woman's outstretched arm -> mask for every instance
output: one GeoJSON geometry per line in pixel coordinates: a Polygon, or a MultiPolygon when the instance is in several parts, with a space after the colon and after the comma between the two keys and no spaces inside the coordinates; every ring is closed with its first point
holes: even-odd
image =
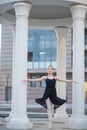
{"type": "Polygon", "coordinates": [[[78,83],[78,82],[71,80],[65,80],[61,79],[58,77],[56,77],[56,80],[62,82],[73,83],[78,83]]]}
{"type": "Polygon", "coordinates": [[[44,80],[45,80],[46,77],[44,75],[43,77],[35,79],[28,79],[21,81],[24,82],[38,82],[44,80]]]}

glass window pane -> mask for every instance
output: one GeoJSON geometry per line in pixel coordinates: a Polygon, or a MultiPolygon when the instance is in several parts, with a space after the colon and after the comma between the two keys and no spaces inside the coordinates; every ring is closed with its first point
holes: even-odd
{"type": "MultiPolygon", "coordinates": [[[[28,36],[29,34],[28,44],[29,42],[28,47],[28,52],[31,53],[31,51],[33,55],[30,57],[28,57],[29,60],[31,58],[32,61],[31,61],[33,65],[32,67],[34,68],[34,62],[38,62],[39,66],[38,64],[37,66],[41,68],[41,64],[39,64],[39,62],[44,62],[44,66],[46,61],[52,63],[50,62],[54,62],[56,59],[56,43],[57,45],[56,40],[56,35],[54,30],[34,30],[30,29],[32,30],[29,29],[29,33],[28,36]]],[[[44,67],[45,69],[45,66],[44,67]]]]}
{"type": "Polygon", "coordinates": [[[49,40],[50,41],[46,41],[46,48],[51,48],[51,41],[49,40]]]}
{"type": "Polygon", "coordinates": [[[39,62],[40,66],[41,69],[45,68],[44,63],[45,62],[41,62],[40,63],[39,62]]]}
{"type": "Polygon", "coordinates": [[[40,41],[40,48],[43,49],[45,48],[45,41],[40,41]]]}
{"type": "Polygon", "coordinates": [[[32,69],[33,67],[33,62],[28,62],[27,67],[28,69],[32,69]]]}
{"type": "Polygon", "coordinates": [[[56,48],[57,46],[57,44],[55,40],[53,40],[52,43],[52,48],[56,48]]]}
{"type": "Polygon", "coordinates": [[[34,62],[33,65],[34,65],[34,69],[38,69],[39,67],[38,68],[39,62],[34,62]]]}
{"type": "Polygon", "coordinates": [[[55,69],[57,67],[57,63],[56,62],[52,62],[52,65],[55,69]]]}
{"type": "Polygon", "coordinates": [[[51,35],[49,31],[47,34],[46,32],[46,38],[47,42],[49,40],[51,40],[51,35]]]}
{"type": "Polygon", "coordinates": [[[49,50],[48,52],[47,50],[45,60],[47,61],[51,61],[51,58],[49,50]]]}
{"type": "Polygon", "coordinates": [[[44,61],[45,59],[45,52],[40,52],[40,61],[44,61]]]}
{"type": "MultiPolygon", "coordinates": [[[[31,87],[36,87],[36,82],[31,82],[31,87]]],[[[32,76],[32,79],[36,79],[36,76],[32,76]]]]}
{"type": "Polygon", "coordinates": [[[34,55],[33,60],[36,61],[40,61],[40,53],[38,52],[34,52],[34,55]]]}
{"type": "Polygon", "coordinates": [[[6,102],[11,101],[12,93],[12,87],[6,87],[5,90],[5,100],[8,101],[6,102]]]}
{"type": "Polygon", "coordinates": [[[45,41],[46,37],[45,34],[40,34],[40,41],[43,41],[41,40],[45,41]]]}
{"type": "Polygon", "coordinates": [[[46,85],[45,81],[41,81],[40,87],[41,86],[43,88],[47,87],[46,86],[46,85]]]}
{"type": "Polygon", "coordinates": [[[46,68],[52,64],[49,62],[45,62],[45,64],[46,68]]]}
{"type": "Polygon", "coordinates": [[[54,50],[53,49],[50,53],[51,59],[51,61],[56,61],[56,51],[54,50]]]}

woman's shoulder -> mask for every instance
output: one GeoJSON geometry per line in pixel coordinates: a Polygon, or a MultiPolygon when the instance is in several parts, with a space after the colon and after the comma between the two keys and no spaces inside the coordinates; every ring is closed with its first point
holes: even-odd
{"type": "Polygon", "coordinates": [[[41,77],[45,80],[46,80],[47,76],[45,76],[41,77]]]}

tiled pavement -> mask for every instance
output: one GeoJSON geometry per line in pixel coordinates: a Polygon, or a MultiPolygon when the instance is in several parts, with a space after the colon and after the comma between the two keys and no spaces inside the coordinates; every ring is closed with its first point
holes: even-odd
{"type": "MultiPolygon", "coordinates": [[[[44,119],[40,120],[42,119],[35,120],[37,119],[31,119],[31,121],[32,121],[34,125],[32,129],[30,130],[48,130],[48,125],[47,122],[48,124],[48,120],[46,119],[44,119]]],[[[72,130],[68,128],[67,128],[64,123],[53,123],[53,128],[50,130],[72,130]]],[[[3,119],[3,125],[0,125],[0,130],[7,130],[6,127],[6,123],[3,119]]],[[[13,130],[13,129],[12,128],[12,130],[13,130]]]]}

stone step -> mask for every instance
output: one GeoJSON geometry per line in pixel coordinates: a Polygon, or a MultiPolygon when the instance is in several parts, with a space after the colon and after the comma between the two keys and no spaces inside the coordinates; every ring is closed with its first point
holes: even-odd
{"type": "MultiPolygon", "coordinates": [[[[34,104],[30,105],[32,104],[28,105],[27,106],[27,111],[30,112],[44,112],[42,113],[46,112],[46,109],[45,109],[41,106],[35,103],[34,104]]],[[[10,103],[8,104],[0,104],[0,111],[11,111],[11,104],[10,103]]]]}
{"type": "MultiPolygon", "coordinates": [[[[35,112],[27,112],[28,117],[31,118],[47,118],[47,113],[35,112]]],[[[4,118],[9,116],[10,112],[11,111],[0,111],[0,117],[4,118]]]]}
{"type": "MultiPolygon", "coordinates": [[[[46,109],[45,109],[39,105],[35,103],[33,104],[31,104],[27,105],[27,113],[29,118],[47,118],[47,113],[46,109]]],[[[10,115],[11,108],[11,104],[10,103],[8,104],[4,103],[6,104],[0,104],[0,117],[8,117],[9,113],[10,115]]],[[[71,108],[67,108],[66,110],[68,114],[71,114],[72,113],[71,108]]],[[[87,115],[87,108],[85,112],[87,115]]]]}
{"type": "MultiPolygon", "coordinates": [[[[35,103],[33,104],[27,105],[27,114],[29,118],[47,118],[47,114],[46,109],[45,109],[39,105],[35,103]]],[[[0,104],[0,117],[4,117],[2,118],[7,117],[8,117],[10,113],[11,109],[11,104],[10,103],[8,104],[4,103],[6,104],[0,104]]]]}

